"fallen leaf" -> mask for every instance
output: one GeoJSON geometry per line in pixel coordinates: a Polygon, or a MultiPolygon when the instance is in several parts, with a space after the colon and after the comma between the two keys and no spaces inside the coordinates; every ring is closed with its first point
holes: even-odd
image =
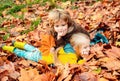
{"type": "Polygon", "coordinates": [[[97,13],[92,16],[91,17],[92,20],[100,20],[102,18],[102,14],[97,13]]]}
{"type": "Polygon", "coordinates": [[[78,61],[78,64],[84,64],[86,62],[84,61],[86,60],[82,59],[78,61]]]}
{"type": "Polygon", "coordinates": [[[118,42],[117,40],[116,45],[116,46],[120,46],[120,41],[118,42]]]}
{"type": "Polygon", "coordinates": [[[16,71],[15,71],[11,73],[10,72],[9,76],[14,79],[17,79],[20,75],[20,73],[16,71]]]}
{"type": "Polygon", "coordinates": [[[119,60],[115,59],[110,59],[108,60],[104,63],[102,63],[102,66],[106,67],[108,70],[114,70],[112,71],[117,70],[120,68],[120,64],[119,60]]]}
{"type": "Polygon", "coordinates": [[[98,81],[110,81],[107,79],[103,78],[99,78],[98,81]]]}
{"type": "Polygon", "coordinates": [[[83,19],[84,17],[84,13],[81,13],[81,11],[78,15],[78,19],[83,19]]]}
{"type": "Polygon", "coordinates": [[[1,78],[1,81],[8,81],[9,80],[7,76],[3,76],[5,77],[1,78]]]}
{"type": "Polygon", "coordinates": [[[95,73],[99,74],[100,73],[102,69],[100,68],[96,68],[98,69],[93,70],[93,73],[95,73]]]}
{"type": "Polygon", "coordinates": [[[89,72],[84,72],[80,74],[80,79],[83,81],[97,81],[97,77],[91,73],[89,72]]]}
{"type": "MultiPolygon", "coordinates": [[[[20,81],[36,81],[34,79],[36,78],[34,77],[40,76],[38,71],[36,70],[38,69],[34,69],[30,68],[28,70],[26,69],[21,69],[20,71],[20,75],[22,75],[18,78],[19,80],[20,81]]],[[[39,78],[40,77],[38,77],[38,78],[39,78]]]]}
{"type": "Polygon", "coordinates": [[[68,64],[66,64],[66,65],[61,67],[60,65],[60,68],[58,67],[59,68],[58,73],[59,75],[60,73],[59,79],[58,77],[58,81],[62,81],[63,80],[67,77],[68,77],[70,72],[68,64]]]}
{"type": "Polygon", "coordinates": [[[107,55],[108,56],[111,58],[115,58],[113,59],[117,58],[120,58],[120,48],[118,48],[114,46],[111,47],[113,48],[105,51],[105,52],[107,55]]]}
{"type": "Polygon", "coordinates": [[[111,80],[112,80],[116,81],[116,77],[114,76],[110,73],[104,73],[103,76],[108,79],[111,80]]]}
{"type": "Polygon", "coordinates": [[[62,8],[66,8],[71,5],[71,1],[65,1],[67,2],[62,2],[61,6],[62,8]]]}

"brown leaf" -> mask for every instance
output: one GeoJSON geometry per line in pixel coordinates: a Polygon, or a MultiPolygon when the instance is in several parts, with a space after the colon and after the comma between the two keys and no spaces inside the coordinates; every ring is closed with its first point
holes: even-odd
{"type": "Polygon", "coordinates": [[[97,81],[97,77],[91,73],[89,72],[84,72],[80,74],[80,77],[81,81],[97,81]]]}
{"type": "Polygon", "coordinates": [[[0,57],[0,65],[1,67],[4,63],[4,60],[0,57]]]}
{"type": "Polygon", "coordinates": [[[18,81],[53,81],[55,76],[55,74],[51,72],[43,73],[44,74],[39,74],[39,70],[38,72],[37,69],[33,68],[35,69],[30,68],[28,69],[21,69],[20,74],[21,72],[21,77],[17,78],[20,80],[18,81]]]}
{"type": "Polygon", "coordinates": [[[60,71],[58,72],[60,75],[57,81],[61,81],[64,80],[67,77],[69,76],[69,73],[70,73],[69,67],[67,63],[65,66],[60,66],[60,67],[58,67],[59,69],[58,71],[60,71]],[[60,73],[59,72],[60,72],[60,73]]]}
{"type": "Polygon", "coordinates": [[[106,53],[108,57],[113,58],[113,59],[120,58],[120,48],[118,48],[114,46],[112,46],[112,49],[106,50],[105,53],[106,53]]]}
{"type": "Polygon", "coordinates": [[[14,79],[17,79],[20,75],[20,73],[16,71],[15,71],[11,73],[10,72],[9,76],[14,79]]]}
{"type": "Polygon", "coordinates": [[[70,81],[72,77],[72,73],[71,75],[70,73],[64,81],[70,81]]]}
{"type": "Polygon", "coordinates": [[[116,77],[114,76],[110,73],[104,73],[103,76],[108,79],[111,80],[112,80],[116,81],[116,77]]]}
{"type": "Polygon", "coordinates": [[[10,73],[6,70],[2,72],[0,72],[0,81],[3,77],[4,79],[4,76],[6,76],[10,73]]]}
{"type": "Polygon", "coordinates": [[[7,76],[3,76],[5,77],[1,78],[1,81],[8,81],[9,80],[7,76]]]}
{"type": "MultiPolygon", "coordinates": [[[[22,69],[20,71],[21,76],[18,78],[19,79],[19,81],[36,81],[34,80],[36,77],[40,78],[38,76],[40,76],[38,71],[37,71],[37,69],[32,69],[32,68],[29,68],[27,71],[26,69],[22,69]]],[[[37,81],[37,80],[36,80],[37,81]]]]}
{"type": "Polygon", "coordinates": [[[107,79],[103,78],[99,78],[98,81],[110,81],[107,79]]]}
{"type": "Polygon", "coordinates": [[[0,72],[2,72],[6,70],[10,73],[14,72],[15,70],[14,64],[11,62],[7,62],[9,63],[4,63],[4,65],[0,67],[0,69],[1,67],[0,72]]]}
{"type": "Polygon", "coordinates": [[[28,33],[28,39],[31,39],[29,41],[33,42],[32,41],[35,43],[32,45],[39,46],[41,45],[40,40],[41,39],[40,36],[40,31],[39,30],[35,30],[28,33]]]}
{"type": "MultiPolygon", "coordinates": [[[[52,72],[46,72],[48,73],[44,73],[40,75],[40,81],[54,81],[55,77],[55,74],[52,72]]],[[[38,79],[38,81],[39,81],[39,80],[38,79]]]]}
{"type": "Polygon", "coordinates": [[[108,61],[107,59],[105,63],[102,63],[102,67],[103,66],[107,68],[109,69],[107,70],[118,70],[120,68],[120,64],[119,60],[115,59],[108,58],[108,61]]]}
{"type": "Polygon", "coordinates": [[[22,60],[18,63],[21,65],[25,65],[23,66],[29,67],[30,63],[26,60],[22,60]]]}

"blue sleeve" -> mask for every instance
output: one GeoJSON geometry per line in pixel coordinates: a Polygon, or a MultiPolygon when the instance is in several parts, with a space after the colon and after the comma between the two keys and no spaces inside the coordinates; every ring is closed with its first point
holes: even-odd
{"type": "Polygon", "coordinates": [[[75,53],[74,49],[73,48],[70,43],[67,43],[64,47],[64,51],[67,53],[75,53]]]}
{"type": "Polygon", "coordinates": [[[101,33],[97,32],[94,38],[91,40],[90,45],[93,45],[99,42],[105,43],[108,44],[109,42],[107,38],[103,35],[101,33]]]}

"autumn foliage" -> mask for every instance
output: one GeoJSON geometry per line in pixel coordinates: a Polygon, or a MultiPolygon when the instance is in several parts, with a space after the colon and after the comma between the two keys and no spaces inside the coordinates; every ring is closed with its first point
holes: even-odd
{"type": "MultiPolygon", "coordinates": [[[[55,0],[53,0],[52,4],[51,2],[46,2],[44,6],[38,3],[37,2],[33,4],[20,7],[19,8],[17,7],[18,11],[13,11],[15,14],[10,11],[8,11],[12,8],[10,4],[6,9],[1,11],[0,18],[0,47],[2,44],[11,45],[12,40],[23,41],[24,41],[37,47],[40,47],[40,35],[38,35],[42,32],[46,32],[48,29],[49,31],[50,24],[48,24],[47,16],[49,11],[53,8],[60,8],[60,7],[68,11],[73,19],[83,27],[89,32],[90,32],[91,38],[91,39],[95,37],[94,36],[97,30],[103,29],[104,31],[103,33],[105,37],[109,40],[109,44],[98,43],[92,46],[91,49],[89,57],[88,55],[86,61],[79,61],[82,63],[78,64],[67,64],[63,65],[61,64],[57,66],[52,65],[48,65],[44,62],[41,61],[37,63],[23,58],[20,58],[11,53],[4,51],[0,48],[0,81],[120,81],[120,1],[118,0],[101,0],[103,1],[95,0],[75,1],[73,2],[69,1],[63,2],[59,0],[55,2],[55,0]]],[[[26,1],[19,2],[22,0],[15,0],[14,4],[21,5],[26,3],[29,4],[29,2],[24,2],[26,1]]],[[[3,7],[0,7],[0,12],[2,8],[3,7]]]]}

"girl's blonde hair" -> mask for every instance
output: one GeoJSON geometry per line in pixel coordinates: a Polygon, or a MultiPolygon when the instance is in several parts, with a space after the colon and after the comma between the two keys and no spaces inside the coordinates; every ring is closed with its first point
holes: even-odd
{"type": "Polygon", "coordinates": [[[71,26],[73,22],[71,18],[69,13],[67,11],[60,9],[55,9],[51,11],[50,11],[48,16],[50,20],[53,24],[54,26],[54,23],[58,22],[60,20],[65,20],[63,21],[67,22],[69,28],[71,26]]]}

